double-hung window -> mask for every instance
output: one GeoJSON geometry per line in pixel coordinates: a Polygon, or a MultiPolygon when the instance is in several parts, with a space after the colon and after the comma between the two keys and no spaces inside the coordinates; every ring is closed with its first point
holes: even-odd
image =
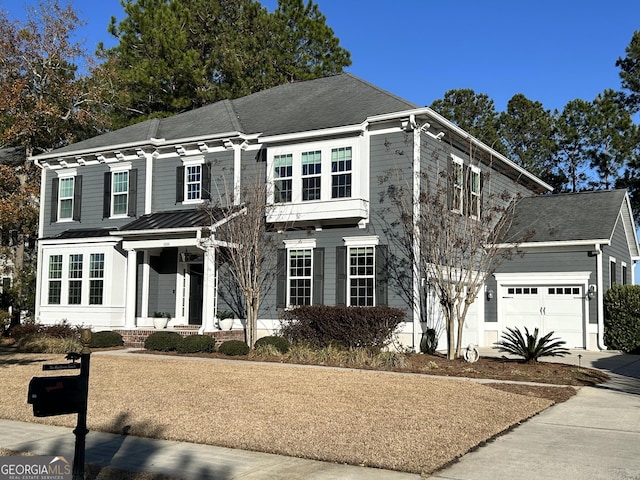
{"type": "Polygon", "coordinates": [[[95,254],[90,254],[89,275],[89,305],[101,305],[103,302],[104,278],[104,253],[97,253],[95,254]]]}
{"type": "Polygon", "coordinates": [[[59,203],[58,220],[71,220],[73,217],[74,197],[75,177],[59,178],[59,203]]]}
{"type": "Polygon", "coordinates": [[[68,305],[78,305],[82,303],[82,287],[83,265],[83,254],[71,254],[69,257],[69,277],[68,300],[68,305]]]}
{"type": "Polygon", "coordinates": [[[129,194],[129,171],[125,170],[126,171],[115,171],[112,175],[112,196],[111,203],[112,205],[111,210],[112,216],[125,216],[128,214],[129,194]]]}
{"type": "Polygon", "coordinates": [[[185,165],[185,176],[186,200],[200,200],[201,198],[202,165],[198,164],[194,165],[185,165]]]}
{"type": "Polygon", "coordinates": [[[479,169],[474,166],[470,166],[469,189],[469,215],[475,218],[480,218],[481,196],[481,174],[479,169]]]}
{"type": "Polygon", "coordinates": [[[287,304],[291,306],[310,305],[312,301],[312,248],[296,248],[288,250],[288,299],[287,304]]]}
{"type": "Polygon", "coordinates": [[[349,293],[349,306],[373,306],[375,303],[375,258],[373,246],[364,246],[362,247],[348,247],[348,254],[349,266],[348,271],[349,293]]]}
{"type": "Polygon", "coordinates": [[[48,284],[48,304],[55,305],[59,305],[61,302],[62,278],[62,269],[63,255],[52,255],[49,257],[48,284]]]}
{"type": "Polygon", "coordinates": [[[464,170],[463,163],[461,159],[454,158],[452,164],[452,177],[451,181],[452,185],[452,196],[451,209],[460,213],[462,213],[464,204],[464,170]]]}
{"type": "Polygon", "coordinates": [[[302,200],[304,201],[321,200],[321,151],[313,151],[311,152],[303,152],[301,157],[302,165],[302,200]]]}
{"type": "Polygon", "coordinates": [[[342,147],[340,148],[332,148],[331,153],[332,190],[331,198],[346,198],[351,197],[352,177],[351,171],[352,169],[352,147],[342,147]]]}
{"type": "Polygon", "coordinates": [[[276,155],[274,158],[274,203],[284,203],[292,201],[293,160],[293,154],[285,154],[283,155],[276,155]]]}

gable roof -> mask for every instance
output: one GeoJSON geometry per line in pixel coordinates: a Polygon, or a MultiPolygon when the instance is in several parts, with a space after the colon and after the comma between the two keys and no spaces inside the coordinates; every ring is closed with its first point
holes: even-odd
{"type": "Polygon", "coordinates": [[[180,114],[160,119],[152,119],[82,141],[39,156],[43,158],[68,153],[112,147],[118,145],[148,142],[156,138],[167,141],[236,132],[249,135],[253,134],[274,135],[302,132],[362,123],[371,116],[414,109],[418,106],[400,98],[348,73],[343,73],[306,81],[289,83],[233,100],[224,100],[180,114]]]}
{"type": "Polygon", "coordinates": [[[610,241],[618,221],[624,221],[631,255],[636,257],[639,252],[638,242],[630,210],[629,198],[625,189],[618,189],[527,197],[520,199],[515,207],[513,223],[505,237],[506,241],[516,242],[524,238],[524,246],[550,242],[588,242],[601,243],[610,241]]]}

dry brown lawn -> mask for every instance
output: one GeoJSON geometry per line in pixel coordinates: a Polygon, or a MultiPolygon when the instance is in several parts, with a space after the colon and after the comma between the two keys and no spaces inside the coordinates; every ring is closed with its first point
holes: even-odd
{"type": "MultiPolygon", "coordinates": [[[[438,469],[483,442],[552,405],[550,400],[506,392],[464,380],[435,379],[420,375],[193,358],[138,355],[117,356],[97,353],[92,355],[88,417],[88,429],[246,449],[313,459],[421,473],[438,469]]],[[[29,380],[34,376],[57,375],[61,372],[42,372],[42,363],[63,363],[63,355],[0,353],[0,392],[1,416],[8,419],[75,427],[76,415],[35,418],[26,400],[29,380]]]]}

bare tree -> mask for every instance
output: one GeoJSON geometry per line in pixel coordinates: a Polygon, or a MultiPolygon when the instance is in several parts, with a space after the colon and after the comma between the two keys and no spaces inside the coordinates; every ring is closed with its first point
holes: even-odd
{"type": "MultiPolygon", "coordinates": [[[[518,196],[514,193],[498,190],[493,183],[490,172],[493,159],[470,144],[470,160],[464,163],[451,163],[447,145],[442,141],[442,147],[433,150],[429,167],[421,169],[418,182],[407,182],[406,170],[401,167],[388,172],[384,179],[389,186],[385,195],[390,200],[389,215],[384,231],[396,248],[392,263],[419,279],[429,286],[436,294],[445,323],[448,359],[453,359],[460,354],[464,322],[470,307],[476,299],[487,278],[503,259],[511,255],[518,244],[512,243],[510,249],[501,244],[512,223],[514,206],[518,196]]],[[[418,302],[423,321],[427,315],[423,292],[417,296],[412,291],[412,305],[418,302]]],[[[406,279],[397,281],[410,289],[406,279]]],[[[397,154],[404,155],[403,150],[396,150],[397,154]]]]}
{"type": "MultiPolygon", "coordinates": [[[[234,204],[233,195],[228,194],[220,195],[216,202],[212,202],[206,207],[212,218],[212,224],[219,224],[212,233],[217,241],[224,245],[224,257],[228,263],[228,271],[233,289],[236,288],[243,294],[246,317],[246,342],[252,348],[256,340],[257,323],[261,299],[272,283],[275,274],[273,262],[277,254],[277,246],[269,231],[266,221],[267,206],[267,183],[258,176],[255,182],[242,189],[241,204],[234,204]],[[224,222],[218,222],[222,218],[228,219],[224,222]]],[[[233,299],[234,304],[239,305],[238,299],[233,299]]]]}

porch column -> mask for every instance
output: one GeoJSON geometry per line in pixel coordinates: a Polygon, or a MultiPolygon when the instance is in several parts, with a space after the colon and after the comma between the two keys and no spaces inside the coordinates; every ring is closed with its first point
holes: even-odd
{"type": "Polygon", "coordinates": [[[204,252],[203,285],[202,327],[203,332],[210,332],[215,330],[215,311],[217,291],[216,278],[215,251],[215,247],[209,245],[204,252]]]}
{"type": "Polygon", "coordinates": [[[125,309],[125,329],[132,329],[136,327],[136,314],[135,310],[136,304],[136,277],[137,257],[137,253],[135,249],[128,249],[127,264],[126,290],[125,309]]]}

